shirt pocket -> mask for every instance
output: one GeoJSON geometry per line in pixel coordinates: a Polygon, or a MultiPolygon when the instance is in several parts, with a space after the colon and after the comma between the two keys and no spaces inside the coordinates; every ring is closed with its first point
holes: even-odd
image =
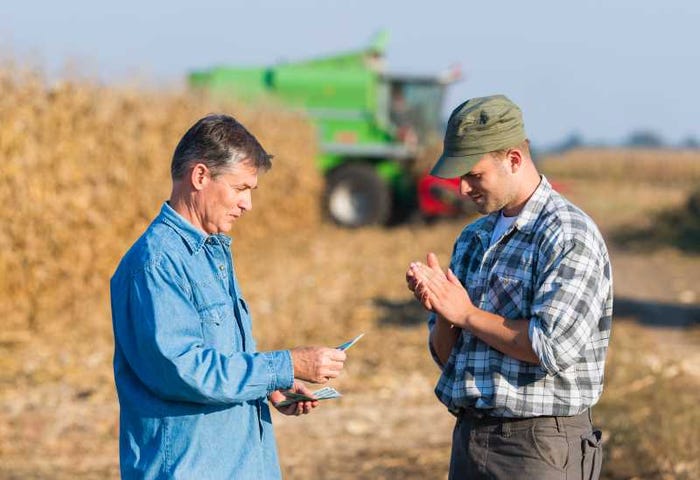
{"type": "Polygon", "coordinates": [[[508,319],[513,319],[526,318],[528,313],[525,307],[525,286],[523,280],[514,276],[499,274],[495,274],[490,278],[487,295],[489,305],[491,306],[493,312],[508,319]]]}
{"type": "Polygon", "coordinates": [[[236,339],[233,313],[231,310],[230,305],[222,301],[207,304],[203,306],[198,310],[200,316],[204,348],[211,348],[224,355],[229,355],[235,351],[236,345],[236,339]]]}

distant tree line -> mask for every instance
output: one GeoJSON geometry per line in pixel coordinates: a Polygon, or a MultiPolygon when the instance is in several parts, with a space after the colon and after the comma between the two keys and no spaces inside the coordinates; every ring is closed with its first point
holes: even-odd
{"type": "Polygon", "coordinates": [[[677,144],[672,144],[665,141],[661,135],[651,130],[636,130],[629,134],[622,142],[615,144],[606,144],[598,142],[586,142],[580,133],[574,132],[567,136],[560,142],[545,150],[549,153],[559,153],[576,148],[589,147],[616,147],[639,148],[667,148],[696,149],[700,148],[700,140],[692,135],[687,137],[677,144]]]}

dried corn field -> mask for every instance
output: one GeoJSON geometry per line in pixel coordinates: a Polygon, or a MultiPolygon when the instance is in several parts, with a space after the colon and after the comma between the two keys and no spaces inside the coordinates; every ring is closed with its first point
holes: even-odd
{"type": "Polygon", "coordinates": [[[256,222],[250,222],[242,235],[262,239],[272,230],[281,233],[314,228],[320,223],[317,201],[322,181],[313,166],[315,147],[311,127],[302,118],[276,112],[256,112],[227,105],[216,105],[183,94],[111,89],[88,83],[63,83],[47,86],[36,73],[0,70],[0,120],[0,154],[2,158],[0,192],[4,225],[0,237],[0,270],[9,273],[0,280],[0,293],[12,303],[4,302],[0,311],[8,330],[45,329],[61,324],[60,318],[71,318],[90,311],[105,298],[105,277],[111,273],[120,254],[143,230],[170,192],[169,162],[176,143],[189,126],[206,113],[217,111],[232,113],[253,131],[270,152],[277,153],[274,169],[261,181],[266,186],[256,198],[256,222]],[[74,291],[77,285],[81,286],[79,295],[74,291]]]}
{"type": "Polygon", "coordinates": [[[559,178],[606,180],[631,184],[650,183],[670,187],[691,184],[700,185],[700,155],[697,150],[653,149],[642,149],[628,148],[624,149],[581,148],[542,158],[541,168],[551,174],[559,178]]]}
{"type": "MultiPolygon", "coordinates": [[[[169,193],[169,163],[176,141],[195,120],[212,110],[233,113],[275,154],[273,169],[262,178],[254,197],[255,209],[234,227],[234,254],[243,289],[252,308],[259,347],[269,349],[302,344],[337,344],[363,331],[367,334],[350,353],[345,372],[333,385],[345,395],[304,418],[275,418],[284,478],[446,479],[452,420],[431,393],[438,373],[427,353],[424,317],[402,284],[406,264],[432,249],[446,262],[463,221],[446,221],[427,226],[416,222],[387,229],[343,230],[321,222],[319,202],[323,182],[314,168],[314,134],[304,119],[289,113],[216,104],[184,93],[105,87],[85,80],[48,85],[39,74],[14,67],[0,70],[0,196],[3,227],[0,232],[0,310],[4,327],[0,333],[0,479],[117,479],[117,404],[111,373],[112,348],[108,280],[122,253],[147,225],[169,193]]],[[[698,381],[696,364],[700,255],[668,246],[638,252],[612,240],[616,231],[646,222],[665,209],[680,209],[697,182],[700,155],[684,154],[670,179],[655,175],[677,153],[579,152],[541,164],[549,176],[564,180],[569,197],[593,214],[612,246],[617,292],[623,306],[613,331],[608,381],[598,417],[606,435],[606,478],[696,478],[700,453],[688,437],[696,434],[698,381]],[[606,167],[629,155],[622,172],[642,162],[647,173],[621,182],[627,175],[608,176],[606,167]],[[663,425],[661,449],[652,443],[655,425],[663,425]],[[679,320],[677,326],[663,324],[667,317],[679,320]]]]}

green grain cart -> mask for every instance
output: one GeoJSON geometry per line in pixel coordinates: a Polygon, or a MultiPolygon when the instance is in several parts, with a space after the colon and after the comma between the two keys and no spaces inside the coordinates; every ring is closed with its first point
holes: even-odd
{"type": "Polygon", "coordinates": [[[216,98],[227,98],[252,103],[259,101],[275,102],[289,108],[303,110],[313,123],[317,131],[319,152],[316,162],[326,179],[323,207],[327,215],[338,224],[350,227],[388,223],[416,205],[416,181],[410,167],[421,147],[441,126],[441,108],[445,87],[455,79],[455,75],[435,76],[397,75],[384,72],[382,64],[386,35],[381,33],[368,48],[348,53],[266,67],[218,67],[203,71],[191,72],[188,82],[193,89],[203,89],[216,98]]]}

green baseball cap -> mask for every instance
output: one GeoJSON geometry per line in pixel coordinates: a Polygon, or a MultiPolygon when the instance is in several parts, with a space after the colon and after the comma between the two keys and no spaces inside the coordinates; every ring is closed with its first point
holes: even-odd
{"type": "Polygon", "coordinates": [[[503,94],[469,99],[454,109],[449,119],[444,139],[443,153],[429,174],[442,178],[451,178],[463,176],[487,153],[516,146],[527,138],[525,133],[521,109],[503,94]]]}

